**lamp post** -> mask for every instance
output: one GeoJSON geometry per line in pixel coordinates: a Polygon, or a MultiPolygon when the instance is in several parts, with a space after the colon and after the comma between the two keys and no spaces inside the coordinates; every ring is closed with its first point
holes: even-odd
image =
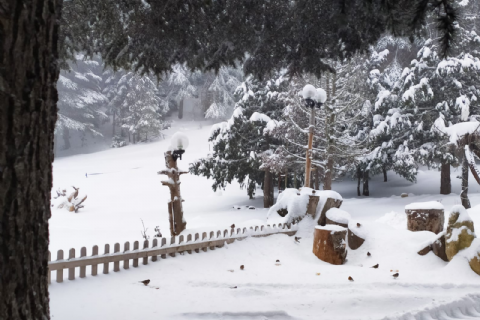
{"type": "Polygon", "coordinates": [[[302,94],[307,108],[310,108],[309,133],[308,140],[308,145],[306,153],[305,183],[304,187],[310,187],[310,181],[311,163],[313,155],[312,149],[313,145],[313,138],[315,122],[315,108],[320,108],[326,100],[326,93],[324,89],[318,88],[317,89],[311,85],[306,85],[303,89],[302,94]]]}

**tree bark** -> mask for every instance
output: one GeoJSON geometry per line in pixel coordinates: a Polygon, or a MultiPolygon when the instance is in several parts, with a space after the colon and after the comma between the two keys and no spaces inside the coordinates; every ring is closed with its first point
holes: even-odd
{"type": "Polygon", "coordinates": [[[462,168],[462,191],[460,196],[461,198],[461,204],[467,209],[471,208],[471,205],[468,196],[468,177],[469,169],[468,162],[465,156],[463,157],[462,168]]]}
{"type": "Polygon", "coordinates": [[[382,166],[382,169],[384,178],[384,182],[387,182],[387,171],[385,166],[382,166]]]}
{"type": "Polygon", "coordinates": [[[442,163],[441,166],[441,181],[440,194],[444,194],[446,195],[451,193],[451,188],[450,169],[450,164],[448,163],[442,163]]]}
{"type": "Polygon", "coordinates": [[[274,201],[273,196],[273,177],[272,173],[268,170],[265,170],[264,179],[264,208],[268,208],[272,206],[274,201]]]}
{"type": "Polygon", "coordinates": [[[319,190],[320,186],[320,175],[319,173],[320,167],[316,167],[315,174],[315,190],[319,190]]]}
{"type": "Polygon", "coordinates": [[[369,170],[365,170],[363,173],[363,195],[365,196],[369,196],[369,170]]]}
{"type": "Polygon", "coordinates": [[[333,165],[333,155],[329,155],[327,161],[327,166],[324,175],[324,185],[323,189],[326,190],[331,190],[332,183],[333,165]]]}
{"type": "Polygon", "coordinates": [[[112,128],[112,137],[115,137],[116,118],[116,112],[117,111],[113,110],[112,128]]]}
{"type": "Polygon", "coordinates": [[[56,103],[58,99],[56,87],[59,72],[57,60],[58,25],[61,9],[61,1],[53,0],[1,0],[0,5],[0,180],[0,319],[49,319],[48,270],[48,220],[50,216],[50,202],[52,182],[52,168],[55,124],[57,117],[56,103]]]}
{"type": "Polygon", "coordinates": [[[361,196],[361,182],[363,175],[361,170],[359,166],[357,169],[357,177],[358,181],[357,186],[357,195],[360,196],[361,196]]]}
{"type": "Polygon", "coordinates": [[[69,129],[65,127],[62,130],[62,136],[64,143],[64,150],[66,150],[70,148],[71,147],[70,140],[69,129]]]}
{"type": "Polygon", "coordinates": [[[178,114],[178,118],[181,119],[183,118],[183,104],[184,100],[182,98],[179,105],[178,114]]]}

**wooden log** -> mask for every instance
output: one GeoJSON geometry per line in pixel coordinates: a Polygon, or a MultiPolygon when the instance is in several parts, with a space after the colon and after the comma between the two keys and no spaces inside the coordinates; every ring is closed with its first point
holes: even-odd
{"type": "MultiPolygon", "coordinates": [[[[119,272],[120,270],[120,263],[119,261],[115,261],[114,264],[114,272],[119,272]]],[[[114,246],[114,253],[116,253],[120,252],[120,245],[119,243],[115,243],[114,246]]]]}
{"type": "Polygon", "coordinates": [[[328,225],[326,226],[316,226],[314,232],[313,253],[321,260],[336,265],[341,265],[345,263],[347,254],[345,238],[347,233],[347,229],[336,225],[328,225]]]}
{"type": "MultiPolygon", "coordinates": [[[[103,274],[108,274],[109,272],[109,262],[105,262],[103,265],[103,274]]],[[[110,248],[109,244],[105,244],[105,249],[104,254],[107,255],[110,253],[110,248]]]]}
{"type": "MultiPolygon", "coordinates": [[[[135,241],[133,246],[133,250],[136,251],[139,249],[139,242],[137,241],[135,241]]],[[[133,263],[132,264],[134,268],[137,268],[138,266],[138,258],[134,258],[136,259],[133,259],[133,263]]]]}
{"type": "MultiPolygon", "coordinates": [[[[96,264],[92,264],[91,269],[91,274],[92,276],[96,276],[98,272],[98,265],[96,264]]],[[[96,244],[92,249],[92,257],[97,256],[98,254],[98,247],[96,244]]]]}
{"type": "MultiPolygon", "coordinates": [[[[58,269],[56,275],[56,282],[58,283],[62,283],[63,281],[63,269],[58,269]]],[[[64,254],[63,250],[58,250],[57,253],[57,261],[59,260],[63,260],[64,258],[64,254]]]]}
{"type": "MultiPolygon", "coordinates": [[[[71,280],[75,280],[75,267],[71,268],[69,268],[68,273],[68,279],[71,280]]],[[[75,258],[75,249],[73,248],[72,247],[69,251],[69,260],[75,258]]]]}
{"type": "MultiPolygon", "coordinates": [[[[165,247],[166,245],[166,238],[162,238],[161,243],[161,247],[165,247]]],[[[161,254],[161,258],[163,259],[166,259],[166,254],[161,254]]]]}
{"type": "MultiPolygon", "coordinates": [[[[85,278],[86,276],[86,266],[81,266],[80,269],[80,278],[85,278]]],[[[87,253],[87,251],[86,247],[82,247],[80,253],[80,257],[86,257],[87,253]]]]}
{"type": "MultiPolygon", "coordinates": [[[[149,242],[148,240],[144,240],[143,249],[148,249],[149,247],[149,242]]],[[[148,256],[145,256],[143,259],[143,265],[147,265],[148,263],[148,256]]]]}
{"type": "MultiPolygon", "coordinates": [[[[309,195],[309,200],[307,204],[306,213],[306,214],[312,216],[310,217],[315,218],[316,212],[320,198],[319,196],[313,195],[309,195]]],[[[315,192],[315,190],[312,191],[315,192]]]]}
{"type": "Polygon", "coordinates": [[[334,208],[340,208],[341,204],[342,204],[343,200],[335,199],[331,198],[327,198],[321,212],[318,222],[318,224],[323,226],[326,225],[326,213],[329,209],[334,208]]]}
{"type": "MultiPolygon", "coordinates": [[[[130,244],[129,242],[125,242],[124,247],[124,253],[126,253],[130,251],[130,244]]],[[[129,269],[129,259],[124,259],[123,262],[123,268],[125,269],[129,269]]]]}
{"type": "Polygon", "coordinates": [[[438,234],[443,231],[444,225],[444,209],[418,209],[410,208],[405,210],[407,217],[407,229],[411,231],[430,231],[438,234]]]}
{"type": "MultiPolygon", "coordinates": [[[[154,240],[153,238],[152,247],[153,248],[158,247],[158,240],[156,237],[154,240]]],[[[154,257],[153,255],[151,259],[152,261],[153,262],[157,261],[157,256],[155,255],[154,257]]]]}
{"type": "Polygon", "coordinates": [[[348,228],[348,224],[351,217],[349,213],[345,211],[341,210],[337,208],[330,208],[326,213],[326,224],[330,224],[337,225],[347,228],[348,228]]]}

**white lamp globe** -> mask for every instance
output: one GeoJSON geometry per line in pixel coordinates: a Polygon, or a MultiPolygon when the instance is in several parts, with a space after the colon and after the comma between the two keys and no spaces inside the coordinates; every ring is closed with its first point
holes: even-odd
{"type": "Polygon", "coordinates": [[[304,99],[311,99],[315,101],[316,99],[317,93],[315,88],[313,85],[307,84],[305,86],[302,91],[302,95],[304,99]]]}

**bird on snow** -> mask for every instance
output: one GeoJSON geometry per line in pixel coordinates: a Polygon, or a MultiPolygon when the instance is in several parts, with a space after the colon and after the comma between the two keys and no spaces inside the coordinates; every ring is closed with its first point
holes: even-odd
{"type": "Polygon", "coordinates": [[[395,279],[398,278],[399,274],[400,273],[396,273],[392,275],[395,279]]]}
{"type": "Polygon", "coordinates": [[[357,223],[357,227],[360,227],[362,225],[359,223],[357,223]]]}
{"type": "Polygon", "coordinates": [[[369,256],[370,258],[371,254],[370,252],[369,252],[367,252],[367,256],[369,256]]]}
{"type": "Polygon", "coordinates": [[[142,283],[146,286],[150,283],[150,279],[146,279],[148,280],[140,281],[140,283],[142,283]]]}
{"type": "Polygon", "coordinates": [[[241,265],[240,268],[242,270],[244,270],[244,265],[241,265]]]}
{"type": "Polygon", "coordinates": [[[276,260],[276,261],[275,265],[280,266],[281,265],[280,260],[276,260]]]}
{"type": "Polygon", "coordinates": [[[238,287],[236,286],[232,287],[229,288],[233,289],[236,289],[238,287]]]}
{"type": "Polygon", "coordinates": [[[302,238],[300,237],[295,237],[295,242],[301,243],[300,242],[299,240],[302,238]]]}
{"type": "Polygon", "coordinates": [[[375,265],[370,268],[374,268],[377,269],[379,266],[379,264],[377,264],[375,265]]]}
{"type": "Polygon", "coordinates": [[[348,280],[353,282],[355,280],[350,276],[349,275],[348,280]]]}

